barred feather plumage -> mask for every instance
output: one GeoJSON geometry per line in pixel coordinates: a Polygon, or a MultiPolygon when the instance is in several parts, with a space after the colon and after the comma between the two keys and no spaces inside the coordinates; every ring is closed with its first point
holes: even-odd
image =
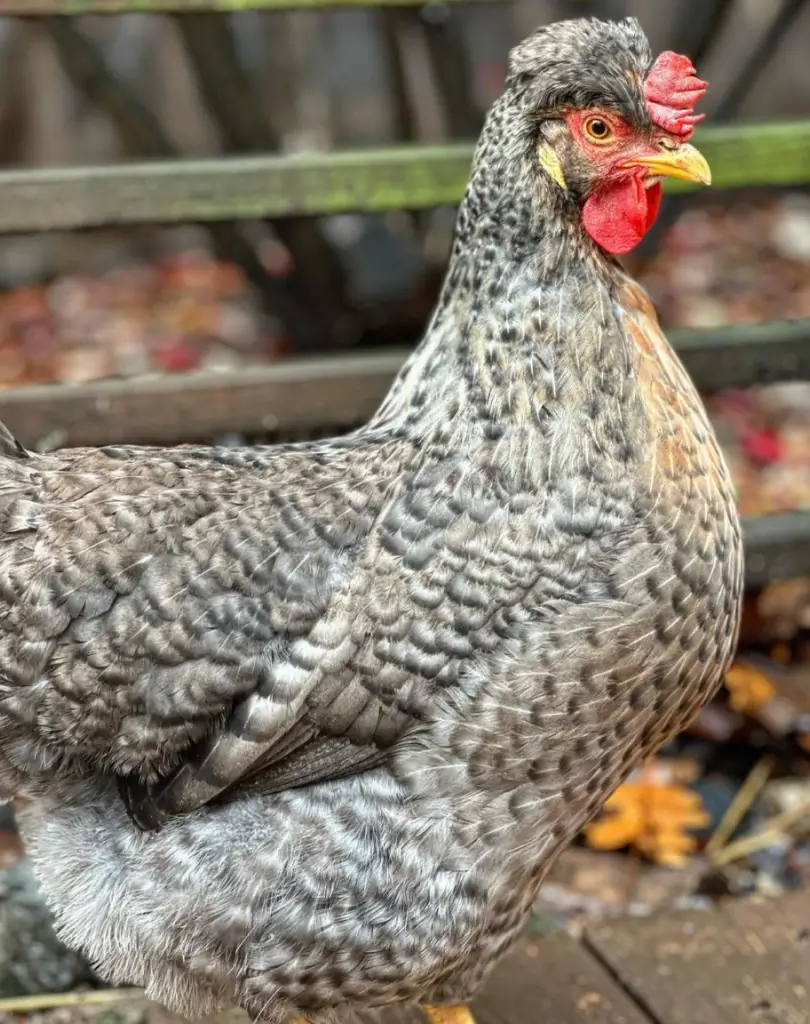
{"type": "Polygon", "coordinates": [[[85,951],[112,982],[145,984],[150,995],[192,1015],[235,1001],[266,1022],[294,1013],[319,1021],[341,1006],[466,999],[518,934],[550,863],[635,765],[689,719],[717,688],[736,641],[742,581],[740,532],[730,478],[698,396],[663,336],[644,292],[584,233],[579,215],[584,178],[555,110],[599,100],[647,130],[643,80],[653,60],[638,23],[588,20],[543,28],[514,51],[504,94],[488,117],[476,155],[442,295],[425,335],[371,423],[344,438],[257,449],[123,447],[26,454],[6,432],[0,436],[0,792],[32,798],[23,825],[45,890],[66,940],[85,951]],[[548,175],[536,158],[540,144],[556,153],[566,187],[548,175]]]}

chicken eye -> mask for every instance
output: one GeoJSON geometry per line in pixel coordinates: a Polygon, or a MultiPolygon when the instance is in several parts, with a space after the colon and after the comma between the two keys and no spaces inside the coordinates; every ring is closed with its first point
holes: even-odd
{"type": "Polygon", "coordinates": [[[587,120],[584,127],[587,135],[593,140],[599,142],[606,142],[612,135],[612,130],[609,124],[604,120],[598,117],[594,117],[587,120]]]}

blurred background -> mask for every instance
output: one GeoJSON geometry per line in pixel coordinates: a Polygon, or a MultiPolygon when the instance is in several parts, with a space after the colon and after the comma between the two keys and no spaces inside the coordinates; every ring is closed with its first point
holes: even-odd
{"type": "MultiPolygon", "coordinates": [[[[102,165],[175,156],[202,158],[249,152],[296,155],[415,142],[434,145],[475,138],[502,83],[509,47],[542,22],[573,15],[639,16],[656,50],[667,47],[690,54],[712,86],[704,105],[713,126],[726,121],[786,119],[810,115],[810,12],[801,0],[521,0],[505,3],[464,3],[205,14],[0,18],[0,165],[12,169],[102,165]]],[[[232,232],[190,226],[4,236],[0,242],[0,384],[13,385],[241,365],[294,353],[413,343],[432,307],[448,250],[455,210],[442,206],[413,216],[398,212],[242,223],[232,232]]],[[[662,226],[633,261],[669,327],[702,327],[810,315],[810,286],[804,270],[810,257],[810,209],[803,190],[721,195],[717,189],[671,208],[662,226]]],[[[124,0],[9,0],[0,11],[126,7],[124,0]]],[[[215,3],[133,1],[130,7],[212,8],[215,3]]],[[[810,502],[797,480],[791,501],[810,502]]],[[[768,492],[765,502],[781,505],[783,499],[768,492]]]]}
{"type": "MultiPolygon", "coordinates": [[[[205,0],[0,0],[0,176],[0,416],[27,445],[44,450],[66,444],[211,442],[237,444],[327,435],[359,423],[374,409],[408,348],[416,342],[438,294],[473,142],[502,83],[509,48],[541,23],[579,14],[640,17],[654,48],[688,53],[711,86],[697,144],[720,163],[717,188],[669,197],[657,226],[626,262],[647,288],[706,400],[736,480],[748,544],[748,593],[740,654],[723,692],[690,729],[618,792],[603,817],[560,862],[538,902],[536,926],[562,922],[573,929],[587,916],[702,904],[726,893],[775,892],[810,883],[810,32],[810,2],[799,0],[547,0],[385,6],[264,2],[280,9],[216,14],[205,0]],[[62,16],[92,9],[114,13],[62,16]]],[[[89,968],[55,942],[8,809],[0,833],[0,1017],[24,1012],[15,996],[96,983],[89,968]]],[[[37,1012],[55,1022],[65,1010],[37,1012]]]]}

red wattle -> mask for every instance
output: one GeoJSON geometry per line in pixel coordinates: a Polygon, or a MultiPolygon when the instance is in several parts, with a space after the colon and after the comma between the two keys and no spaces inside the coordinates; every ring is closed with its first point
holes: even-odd
{"type": "Polygon", "coordinates": [[[597,244],[608,252],[617,255],[629,252],[641,241],[656,219],[661,204],[661,186],[659,182],[645,189],[642,176],[634,176],[618,182],[606,185],[592,194],[585,203],[583,209],[583,221],[586,231],[597,244]]]}

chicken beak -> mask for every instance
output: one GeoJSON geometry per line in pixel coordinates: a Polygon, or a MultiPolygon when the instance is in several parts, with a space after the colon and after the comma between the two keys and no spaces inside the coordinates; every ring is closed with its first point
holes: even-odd
{"type": "Polygon", "coordinates": [[[704,156],[692,144],[684,143],[670,150],[654,154],[637,156],[625,163],[623,168],[644,167],[651,175],[673,178],[707,185],[711,185],[711,170],[704,156]]]}

